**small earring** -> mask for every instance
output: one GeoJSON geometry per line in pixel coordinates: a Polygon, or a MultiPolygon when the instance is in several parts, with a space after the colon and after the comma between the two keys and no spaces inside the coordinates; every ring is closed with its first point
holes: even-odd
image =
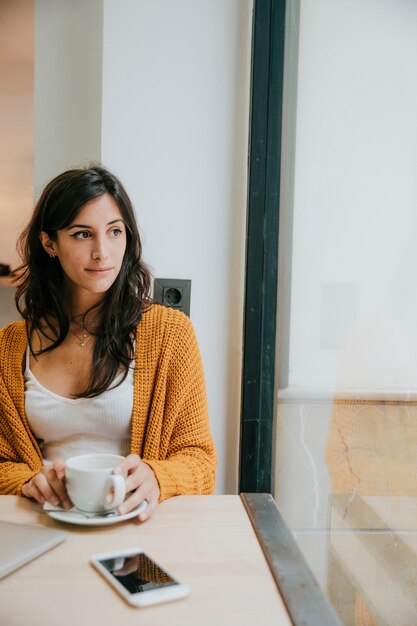
{"type": "Polygon", "coordinates": [[[53,254],[48,255],[50,256],[50,258],[54,259],[55,257],[55,255],[53,254]]]}

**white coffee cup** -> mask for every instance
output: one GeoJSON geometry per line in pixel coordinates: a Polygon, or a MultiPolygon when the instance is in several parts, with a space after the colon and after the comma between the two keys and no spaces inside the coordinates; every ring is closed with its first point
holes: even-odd
{"type": "Polygon", "coordinates": [[[82,511],[93,513],[100,513],[109,511],[114,509],[123,502],[126,491],[126,486],[124,477],[120,475],[113,475],[113,469],[125,458],[119,455],[94,453],[83,455],[73,456],[65,461],[65,471],[66,485],[69,497],[75,506],[82,511]]]}

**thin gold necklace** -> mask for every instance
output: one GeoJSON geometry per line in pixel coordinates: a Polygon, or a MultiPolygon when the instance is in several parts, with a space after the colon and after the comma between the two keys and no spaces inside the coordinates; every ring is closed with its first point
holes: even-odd
{"type": "Polygon", "coordinates": [[[81,338],[70,328],[69,327],[70,332],[76,337],[77,341],[77,345],[82,348],[85,347],[86,341],[90,336],[90,334],[83,332],[82,338],[81,338]]]}

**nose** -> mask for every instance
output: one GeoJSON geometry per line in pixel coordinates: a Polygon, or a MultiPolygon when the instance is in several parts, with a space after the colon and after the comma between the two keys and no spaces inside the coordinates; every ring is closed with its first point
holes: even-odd
{"type": "Polygon", "coordinates": [[[101,237],[96,237],[95,241],[94,242],[94,246],[92,252],[92,256],[93,260],[101,260],[106,259],[108,255],[107,252],[105,242],[101,237]]]}

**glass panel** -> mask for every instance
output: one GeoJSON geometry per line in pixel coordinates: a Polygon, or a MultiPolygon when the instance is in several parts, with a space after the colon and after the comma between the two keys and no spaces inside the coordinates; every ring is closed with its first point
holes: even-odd
{"type": "Polygon", "coordinates": [[[345,625],[412,625],[417,619],[417,358],[417,291],[414,278],[417,256],[414,239],[417,225],[417,3],[413,0],[288,0],[280,240],[277,363],[278,389],[275,430],[274,497],[319,582],[345,625]]]}

